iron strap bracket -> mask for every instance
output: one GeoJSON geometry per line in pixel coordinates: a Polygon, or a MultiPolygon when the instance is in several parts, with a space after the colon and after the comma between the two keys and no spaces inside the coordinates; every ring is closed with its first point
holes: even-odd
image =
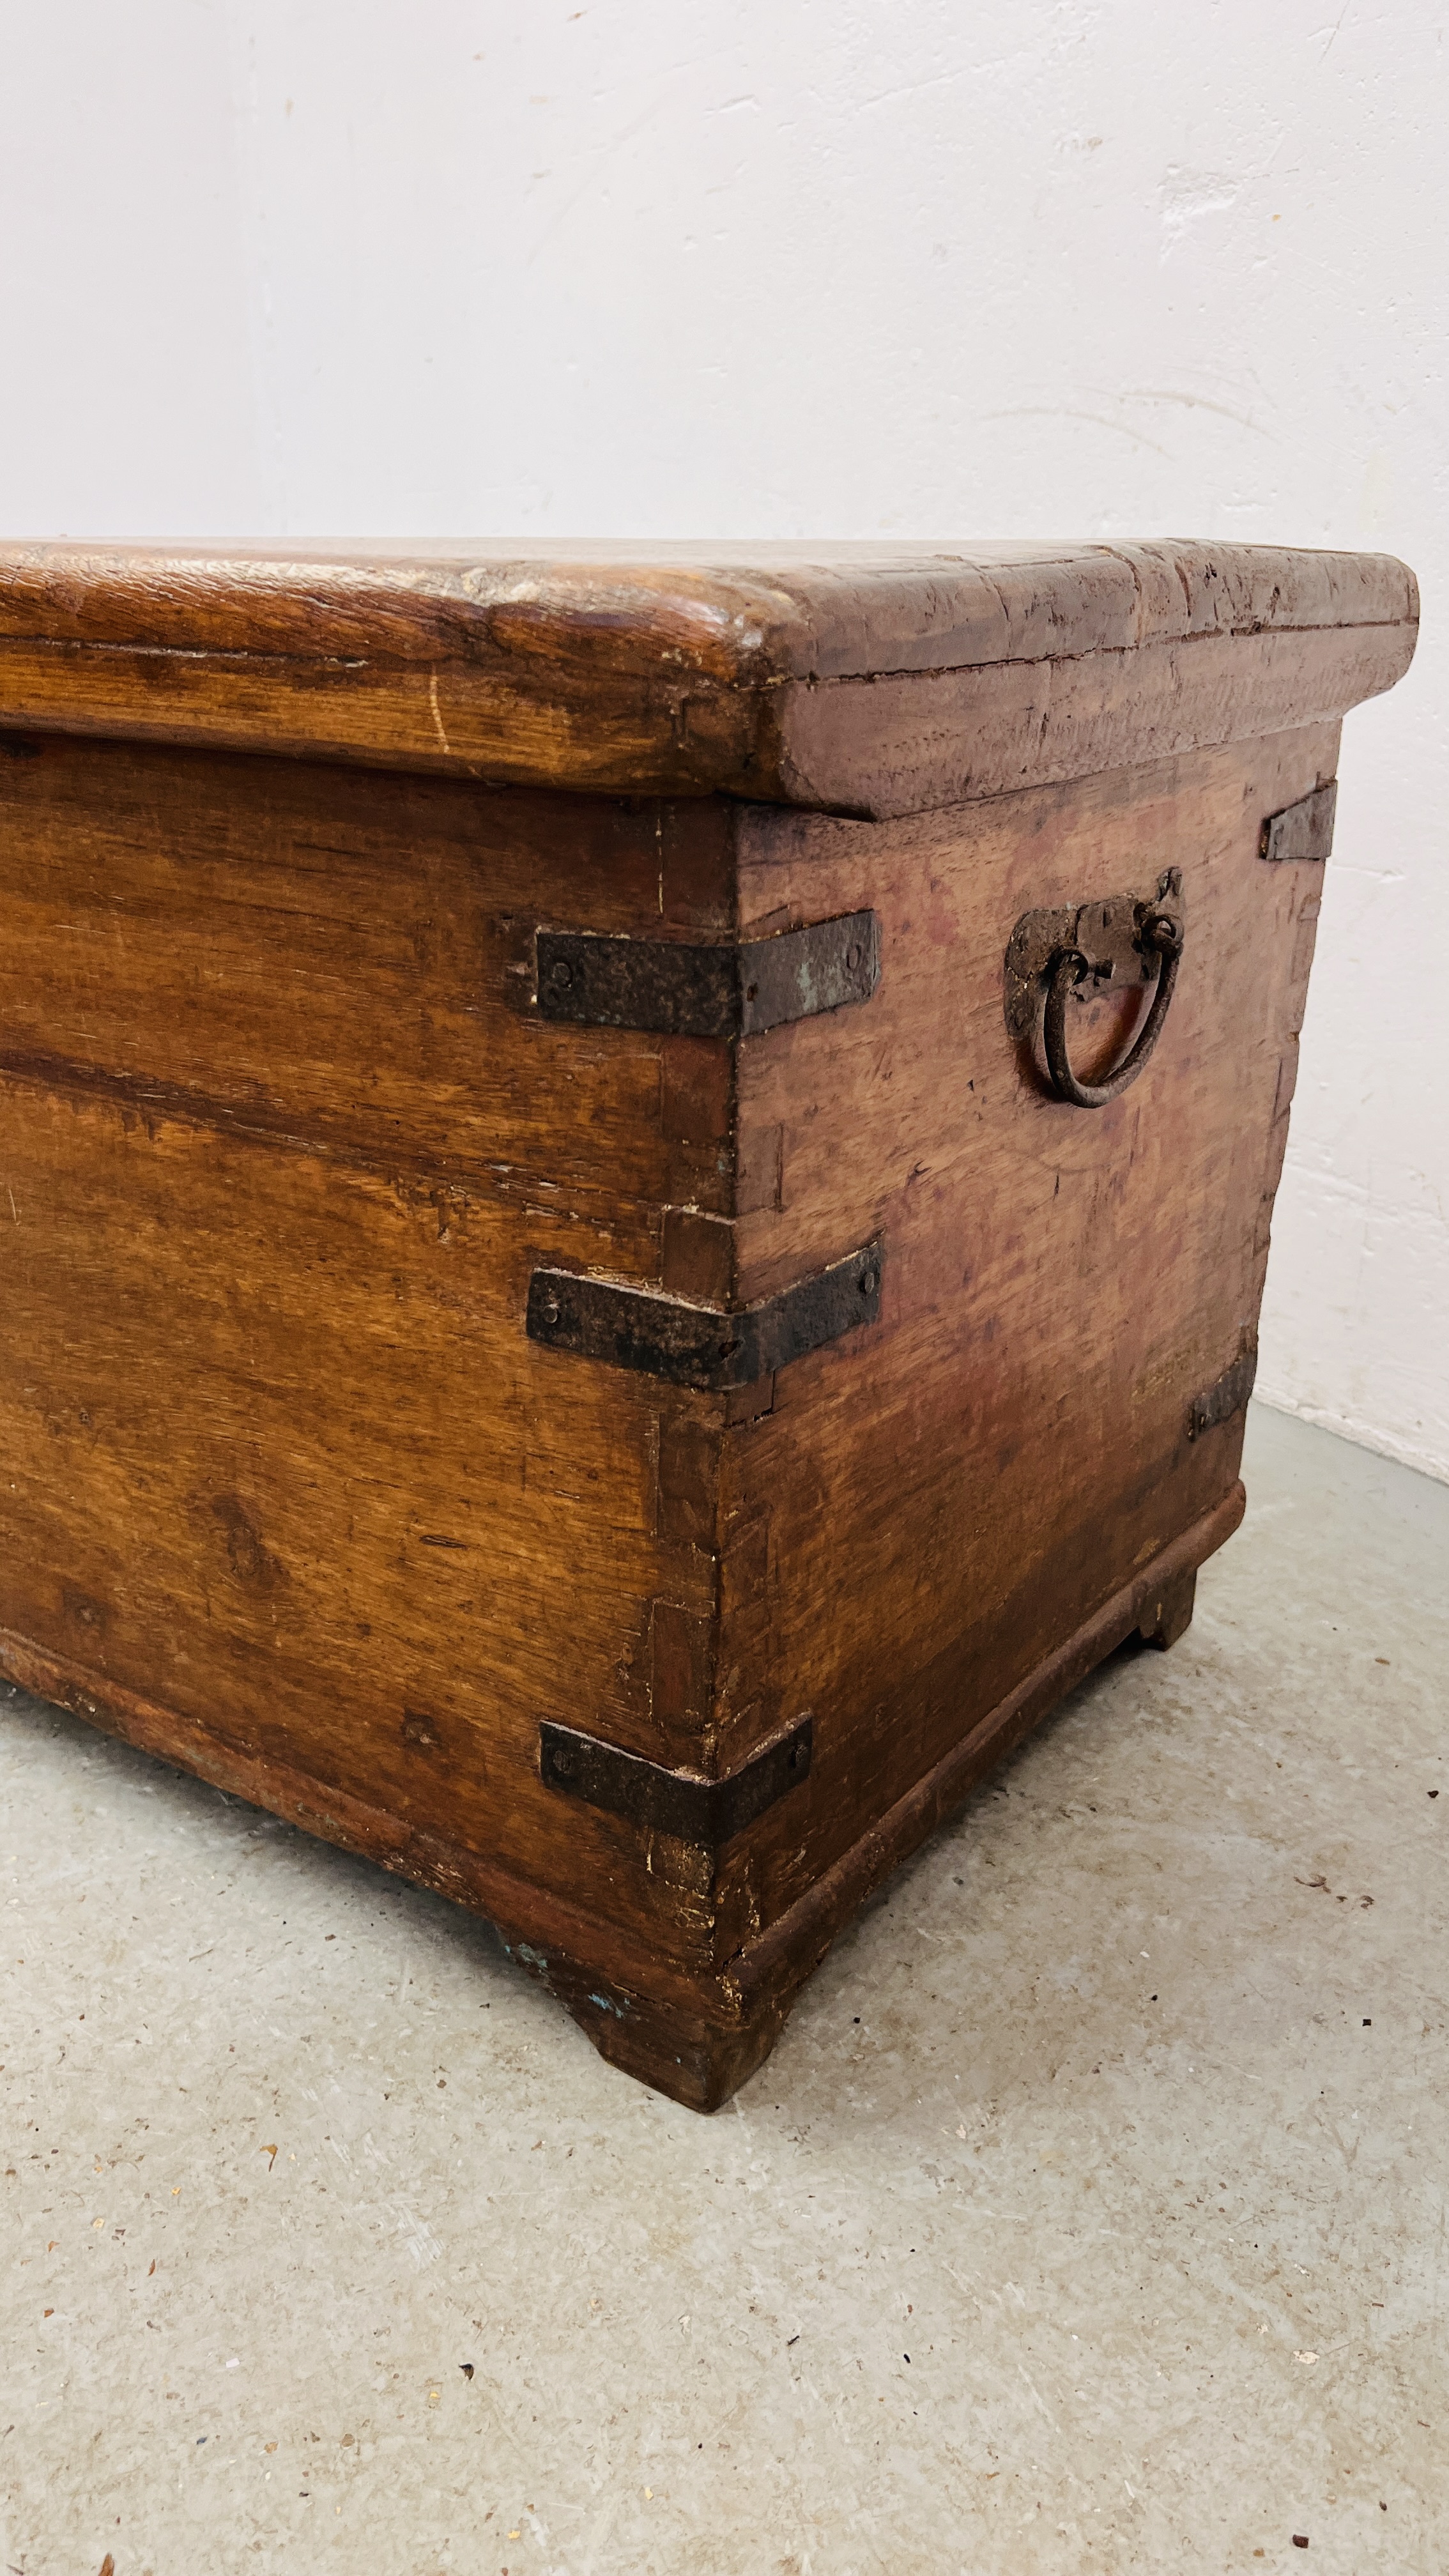
{"type": "Polygon", "coordinates": [[[668,1768],[568,1726],[545,1720],[540,1727],[540,1772],[545,1783],[567,1795],[620,1816],[643,1831],[663,1833],[712,1851],[727,1843],[809,1775],[814,1721],[807,1716],[737,1771],[715,1781],[668,1768]]]}
{"type": "Polygon", "coordinates": [[[1187,1422],[1188,1440],[1195,1440],[1246,1408],[1254,1386],[1258,1353],[1256,1338],[1244,1335],[1237,1357],[1211,1387],[1196,1396],[1190,1405],[1187,1422]]]}
{"type": "Polygon", "coordinates": [[[708,944],[651,940],[542,929],[537,932],[537,1002],[540,1015],[550,1021],[621,1027],[732,1040],[867,999],[879,982],[881,941],[878,915],[865,909],[764,939],[708,944]]]}
{"type": "Polygon", "coordinates": [[[825,1343],[879,1318],[884,1246],[875,1243],[755,1305],[734,1311],[689,1303],[655,1290],[559,1269],[536,1269],[529,1283],[527,1336],[547,1347],[645,1373],[698,1391],[721,1392],[747,1387],[825,1343]]]}
{"type": "Polygon", "coordinates": [[[1336,805],[1337,783],[1334,779],[1288,807],[1266,818],[1261,826],[1259,856],[1271,861],[1303,860],[1324,862],[1331,855],[1336,805]]]}

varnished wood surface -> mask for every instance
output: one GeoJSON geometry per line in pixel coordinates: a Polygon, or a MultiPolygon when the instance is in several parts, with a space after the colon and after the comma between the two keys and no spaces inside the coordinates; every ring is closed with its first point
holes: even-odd
{"type": "MultiPolygon", "coordinates": [[[[1258,858],[1260,823],[1335,774],[1337,691],[1384,684],[1413,636],[1398,566],[1247,551],[1233,572],[1154,549],[971,562],[939,589],[893,558],[772,575],[776,630],[740,567],[729,595],[757,641],[720,640],[714,572],[562,565],[499,601],[476,567],[249,571],[164,586],[153,559],[4,592],[39,624],[11,641],[77,686],[57,730],[0,730],[0,1444],[0,1665],[171,1758],[488,1912],[614,2059],[705,2108],[759,2062],[801,1977],[867,1890],[1076,1677],[1126,1634],[1180,1630],[1196,1565],[1235,1523],[1241,1413],[1189,1437],[1192,1406],[1253,1344],[1323,870],[1258,858]],[[886,805],[949,787],[946,808],[874,821],[699,794],[653,797],[635,733],[629,797],[486,785],[413,758],[377,714],[397,674],[429,689],[462,634],[562,686],[579,741],[605,740],[604,685],[659,711],[649,659],[669,634],[674,716],[697,682],[732,723],[770,653],[764,737],[853,762],[886,805]],[[531,1002],[538,926],[667,938],[768,932],[868,906],[880,916],[884,970],[872,1000],[731,1045],[542,1021],[531,1002]],[[1003,1021],[1003,955],[1019,912],[1150,887],[1180,868],[1188,934],[1170,1017],[1141,1081],[1101,1112],[1057,1103],[1003,1021]],[[887,1248],[882,1318],[730,1397],[697,1395],[529,1341],[523,1325],[532,1269],[560,1263],[730,1307],[764,1298],[877,1237],[887,1248]],[[556,1718],[667,1767],[717,1779],[808,1712],[815,1731],[810,1776],[720,1851],[649,1833],[543,1784],[537,1729],[556,1718]],[[202,696],[266,754],[165,739],[192,634],[202,696]],[[348,702],[363,754],[339,766],[286,712],[348,702]],[[90,663],[111,673],[120,740],[83,714],[90,663]]],[[[1077,1059],[1122,1044],[1137,1003],[1105,1001],[1079,1019],[1077,1059]]]]}
{"type": "Polygon", "coordinates": [[[676,1097],[661,1103],[662,1043],[651,1034],[550,1027],[530,1011],[535,930],[550,921],[639,936],[727,930],[736,896],[722,832],[681,834],[656,806],[526,793],[485,796],[458,782],[66,738],[0,735],[0,814],[6,930],[0,1066],[137,1103],[153,1118],[174,1113],[445,1183],[453,1179],[502,1204],[568,1188],[584,1210],[620,1214],[625,1232],[609,1266],[656,1275],[661,1204],[722,1207],[728,1065],[723,1049],[682,1040],[669,1051],[676,1097]]]}
{"type": "Polygon", "coordinates": [[[979,1723],[887,1813],[872,1820],[839,1863],[811,1885],[789,1913],[717,1969],[676,1964],[658,1939],[610,1924],[572,1900],[590,1887],[541,1886],[455,1842],[445,1824],[420,1824],[199,1728],[182,1739],[174,1710],[159,1708],[111,1678],[0,1629],[0,1669],[22,1686],[339,1846],[486,1915],[499,1929],[512,1956],[573,2014],[606,2059],[697,2111],[719,2108],[768,2055],[796,1993],[863,1902],[1076,1683],[1155,1614],[1158,1601],[1183,1594],[1199,1565],[1239,1525],[1245,1499],[1239,1484],[1205,1520],[1189,1527],[979,1723]]]}
{"type": "Polygon", "coordinates": [[[1159,1600],[1191,1585],[1200,1566],[1240,1526],[1247,1497],[1236,1481],[1209,1512],[1188,1525],[1077,1627],[1066,1634],[1017,1686],[955,1737],[938,1762],[849,1844],[838,1860],[805,1887],[792,1908],[763,1932],[750,1937],[724,1969],[721,1982],[746,2019],[787,1999],[817,1964],[825,1949],[877,1886],[1102,1659],[1153,1617],[1159,1600]]]}
{"type": "Polygon", "coordinates": [[[886,817],[1342,712],[1399,677],[1412,652],[1419,606],[1412,574],[1390,557],[1179,542],[1127,547],[317,547],[301,550],[12,544],[0,549],[0,724],[320,756],[377,767],[427,769],[522,785],[674,795],[717,793],[886,817]]]}
{"type": "MultiPolygon", "coordinates": [[[[1337,730],[1313,729],[889,828],[757,813],[742,819],[740,865],[744,911],[844,906],[868,879],[883,926],[883,978],[870,1010],[771,1032],[741,1053],[739,1118],[742,1160],[766,1137],[780,1173],[779,1203],[742,1216],[735,1230],[739,1296],[753,1300],[814,1267],[834,1239],[888,1244],[881,1326],[780,1373],[769,1412],[730,1430],[722,1449],[721,1562],[740,1571],[723,1605],[714,1719],[724,1768],[809,1707],[816,1717],[809,1791],[793,1814],[788,1800],[726,1864],[719,1889],[721,1954],[782,1911],[854,1841],[861,1811],[885,1809],[1110,1594],[1236,1483],[1243,1415],[1191,1440],[1189,1411],[1255,1333],[1323,869],[1271,869],[1257,856],[1260,819],[1335,774],[1337,730]],[[1168,865],[1181,867],[1188,931],[1176,993],[1157,1053],[1136,1085],[1101,1112],[1060,1104],[1005,1035],[1001,959],[1019,912],[1154,883],[1168,865]]],[[[1081,1015],[1115,1045],[1121,1005],[1081,1015]]]]}
{"type": "Polygon", "coordinates": [[[1097,773],[1274,732],[1310,720],[1331,721],[1400,678],[1412,655],[1415,631],[1408,627],[1345,627],[1298,635],[1263,632],[1189,639],[1069,659],[1005,663],[939,674],[925,685],[897,676],[780,693],[774,703],[781,802],[890,818],[1044,784],[1081,781],[1097,773]]]}
{"type": "Polygon", "coordinates": [[[483,1852],[522,1852],[540,1884],[586,1874],[597,1911],[655,1924],[664,1947],[709,1948],[708,1914],[661,1869],[643,1870],[619,1820],[564,1806],[537,1777],[538,1716],[587,1709],[607,1732],[667,1757],[670,1735],[648,1719],[653,1602],[707,1617],[713,1598],[709,1559],[659,1532],[655,1499],[657,1397],[647,1381],[582,1371],[560,1409],[540,1354],[519,1330],[529,1269],[560,1231],[543,1208],[524,1219],[459,1187],[444,1191],[12,1078],[0,1082],[5,1313],[0,1411],[0,1624],[173,1712],[183,1746],[197,1730],[483,1852]]]}
{"type": "Polygon", "coordinates": [[[172,1708],[183,1749],[206,1737],[317,1798],[356,1797],[541,1893],[577,1871],[596,1920],[719,1975],[1102,1603],[1232,1487],[1240,1423],[1187,1445],[1186,1411],[1253,1322],[1320,871],[1269,870],[1255,857],[1258,820],[1333,772],[1335,734],[1316,731],[888,827],[742,811],[682,856],[660,813],[54,738],[4,765],[13,970],[0,1115],[8,1205],[3,1436],[18,1469],[0,1500],[0,1623],[129,1700],[172,1708]],[[701,1122],[668,1115],[680,1042],[544,1024],[519,1006],[520,929],[545,866],[596,929],[734,917],[754,926],[874,902],[887,962],[871,1004],[752,1040],[701,1122]],[[535,1347],[521,1332],[530,1268],[550,1259],[748,1302],[880,1233],[892,1248],[886,1320],[726,1405],[535,1347]],[[1001,1018],[1001,956],[1018,910],[1151,878],[1183,866],[1190,942],[1168,1032],[1143,1084],[1101,1115],[1063,1109],[1014,1055],[1001,1018]],[[718,1775],[808,1707],[817,1722],[813,1780],[710,1868],[547,1792],[537,1778],[537,1721],[559,1715],[653,1759],[718,1775]]]}

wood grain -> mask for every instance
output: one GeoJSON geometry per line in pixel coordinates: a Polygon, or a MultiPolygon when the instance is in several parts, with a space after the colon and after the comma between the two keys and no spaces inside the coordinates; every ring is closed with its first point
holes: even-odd
{"type": "MultiPolygon", "coordinates": [[[[0,1442],[0,1666],[140,1743],[488,1914],[615,2062],[707,2109],[760,2062],[801,1980],[870,1888],[1101,1655],[1134,1633],[1169,1644],[1190,1617],[1195,1569],[1237,1522],[1242,1415],[1203,1401],[1252,1351],[1323,871],[1258,858],[1261,821],[1335,775],[1340,707],[1390,680],[1413,643],[1412,583],[1385,560],[1169,547],[721,559],[261,558],[10,549],[0,560],[0,1442]],[[757,936],[869,906],[883,924],[883,979],[870,1002],[730,1043],[545,1022],[532,1003],[538,926],[657,938],[757,936]],[[1061,1104],[1003,1018],[1003,956],[1018,914],[1152,885],[1180,868],[1188,937],[1161,1044],[1137,1084],[1102,1111],[1061,1104]],[[535,1267],[584,1270],[727,1308],[761,1301],[878,1237],[887,1247],[882,1317],[725,1398],[534,1344],[523,1327],[535,1267]],[[724,1844],[651,1834],[543,1783],[538,1727],[557,1719],[666,1767],[717,1780],[809,1713],[810,1776],[724,1844]],[[455,690],[490,779],[438,745],[455,690]]],[[[1084,1070],[1128,1040],[1137,998],[1084,1006],[1072,1042],[1084,1070]]]]}
{"type": "MultiPolygon", "coordinates": [[[[196,1728],[335,1790],[352,1790],[478,1851],[526,1850],[545,1883],[587,1872],[603,1915],[653,1923],[667,1950],[708,1948],[708,1922],[608,1818],[565,1809],[537,1778],[537,1722],[556,1713],[666,1760],[675,1749],[669,1694],[651,1717],[651,1617],[656,1598],[707,1622],[713,1599],[708,1560],[659,1531],[655,1506],[656,1398],[647,1381],[566,1368],[518,1330],[530,1267],[582,1220],[418,1184],[12,1077],[0,1084],[6,1306],[0,1436],[9,1468],[0,1496],[0,1624],[175,1712],[182,1745],[196,1728]]],[[[617,1260],[617,1238],[590,1227],[593,1258],[617,1260]]]]}
{"type": "MultiPolygon", "coordinates": [[[[549,1028],[529,1008],[539,922],[649,935],[728,928],[734,899],[723,843],[679,833],[658,806],[527,794],[483,796],[455,782],[77,740],[0,736],[0,825],[5,847],[6,984],[0,1063],[93,1081],[114,1095],[258,1134],[305,1138],[310,1148],[526,1199],[542,1183],[601,1195],[657,1240],[659,1202],[721,1203],[720,1144],[686,1105],[664,1132],[661,1040],[647,1034],[549,1028]]],[[[723,1051],[695,1041],[693,1060],[725,1066],[723,1051]]]]}
{"type": "Polygon", "coordinates": [[[1342,712],[1399,677],[1413,650],[1419,602],[1411,573],[1389,557],[1184,544],[1116,548],[415,548],[305,551],[14,545],[0,549],[0,724],[295,754],[578,791],[740,796],[886,817],[1342,712]]]}
{"type": "MultiPolygon", "coordinates": [[[[557,866],[556,806],[397,779],[390,799],[327,771],[56,742],[10,770],[18,984],[6,1034],[75,1050],[67,1060],[12,1047],[0,1107],[7,1191],[7,1495],[0,1622],[108,1689],[171,1707],[185,1759],[203,1734],[311,1801],[358,1795],[418,1833],[544,1891],[583,1868],[605,1968],[614,1925],[717,1978],[1049,1655],[1234,1484],[1241,1421],[1189,1446],[1186,1414],[1254,1314],[1318,876],[1257,861],[1258,819],[1333,770],[1335,736],[1314,732],[888,827],[737,812],[723,847],[748,922],[827,912],[868,888],[885,924],[887,972],[871,1006],[776,1031],[740,1051],[719,1215],[671,1206],[657,1039],[650,1090],[633,1032],[564,1032],[583,1064],[560,1066],[560,1034],[460,974],[455,943],[488,944],[474,878],[525,909],[536,847],[557,866]],[[880,1232],[893,1247],[887,1326],[813,1355],[735,1408],[536,1349],[519,1329],[531,1266],[551,1259],[748,1302],[880,1232]],[[1161,1054],[1136,1092],[1097,1117],[1053,1104],[1005,1039],[1000,963],[1016,912],[1148,875],[1167,860],[1183,865],[1193,940],[1161,1054]],[[722,1856],[685,1854],[561,1802],[537,1780],[537,1722],[556,1714],[649,1757],[718,1777],[807,1707],[817,1716],[813,1780],[722,1856]],[[762,1205],[733,1176],[766,1151],[780,1182],[762,1205]],[[468,1091],[457,1051],[481,1034],[493,1080],[468,1091]]],[[[602,814],[576,850],[594,925],[657,919],[656,817],[602,814]]]]}
{"type": "Polygon", "coordinates": [[[1189,1412],[1254,1333],[1321,870],[1270,871],[1257,856],[1260,817],[1334,773],[1337,731],[1317,729],[886,828],[756,812],[743,818],[740,864],[745,913],[832,907],[868,878],[883,925],[885,973],[871,1010],[771,1032],[742,1053],[739,1110],[742,1157],[755,1130],[780,1138],[781,1203],[736,1221],[739,1292],[747,1301],[812,1268],[836,1233],[890,1245],[881,1328],[814,1354],[777,1378],[771,1411],[730,1431],[722,1453],[721,1541],[747,1534],[759,1581],[721,1637],[715,1742],[726,1768],[809,1709],[816,1719],[812,1779],[725,1862],[718,1891],[720,1956],[781,1914],[855,1839],[861,1812],[891,1806],[980,1712],[996,1704],[1186,1523],[1214,1510],[1237,1479],[1243,1414],[1192,1440],[1189,1412]],[[1004,1034],[1001,961],[1017,914],[1154,879],[1165,865],[1181,866],[1190,935],[1159,1053],[1133,1089],[1101,1112],[1059,1104],[1004,1034]]]}
{"type": "Polygon", "coordinates": [[[887,1813],[874,1820],[839,1861],[767,1933],[747,1943],[719,1972],[675,1964],[657,1941],[621,1926],[604,1926],[557,1887],[543,1887],[457,1844],[447,1830],[411,1823],[353,1793],[321,1789],[310,1776],[256,1756],[201,1727],[183,1739],[173,1712],[0,1629],[0,1668],[22,1686],[349,1851],[356,1852],[491,1919],[515,1960],[569,2010],[608,2061],[697,2111],[718,2109],[769,2054],[798,1991],[865,1900],[1083,1677],[1191,1583],[1196,1567],[1239,1525],[1245,1497],[1238,1485],[1208,1519],[1191,1527],[1050,1656],[1025,1685],[992,1711],[887,1813]]]}

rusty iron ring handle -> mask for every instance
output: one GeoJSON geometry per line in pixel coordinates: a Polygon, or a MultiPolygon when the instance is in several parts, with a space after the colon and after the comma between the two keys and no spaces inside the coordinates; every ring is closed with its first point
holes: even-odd
{"type": "Polygon", "coordinates": [[[1067,947],[1059,950],[1051,963],[1042,1014],[1043,1043],[1048,1068],[1058,1097],[1085,1108],[1101,1107],[1120,1095],[1139,1075],[1157,1044],[1174,991],[1182,948],[1182,927],[1170,913],[1151,911],[1142,922],[1142,945],[1156,950],[1159,961],[1154,993],[1148,1015],[1131,1049],[1105,1081],[1089,1085],[1078,1077],[1071,1066],[1066,1031],[1066,1000],[1089,971],[1088,961],[1079,948],[1067,947]]]}

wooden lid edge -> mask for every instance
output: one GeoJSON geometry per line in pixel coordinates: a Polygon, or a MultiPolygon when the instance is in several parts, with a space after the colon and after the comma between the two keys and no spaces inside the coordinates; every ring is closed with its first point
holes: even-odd
{"type": "Polygon", "coordinates": [[[718,576],[667,566],[668,601],[629,588],[645,575],[608,563],[602,588],[574,589],[577,566],[548,567],[567,587],[563,602],[496,579],[485,604],[454,569],[343,562],[320,568],[241,558],[15,547],[0,550],[0,724],[446,772],[496,783],[590,792],[741,796],[856,813],[904,812],[992,790],[975,784],[1005,701],[1123,688],[1135,699],[1169,653],[1175,690],[1199,692],[1207,670],[1200,648],[1233,658],[1232,717],[1201,711],[1201,723],[1257,731],[1248,702],[1256,647],[1271,638],[1280,672],[1286,656],[1338,670],[1336,712],[1393,683],[1412,655],[1418,604],[1413,575],[1390,557],[1198,547],[1061,550],[969,573],[996,594],[995,623],[970,631],[982,658],[953,664],[888,657],[962,639],[960,598],[948,618],[902,623],[924,566],[831,566],[845,604],[785,573],[769,598],[719,595],[718,576]],[[1099,626],[1122,640],[1064,651],[1088,629],[1066,595],[1088,565],[1099,626]],[[886,782],[867,740],[882,729],[896,739],[886,782]],[[847,707],[857,748],[840,731],[847,707]]]}

